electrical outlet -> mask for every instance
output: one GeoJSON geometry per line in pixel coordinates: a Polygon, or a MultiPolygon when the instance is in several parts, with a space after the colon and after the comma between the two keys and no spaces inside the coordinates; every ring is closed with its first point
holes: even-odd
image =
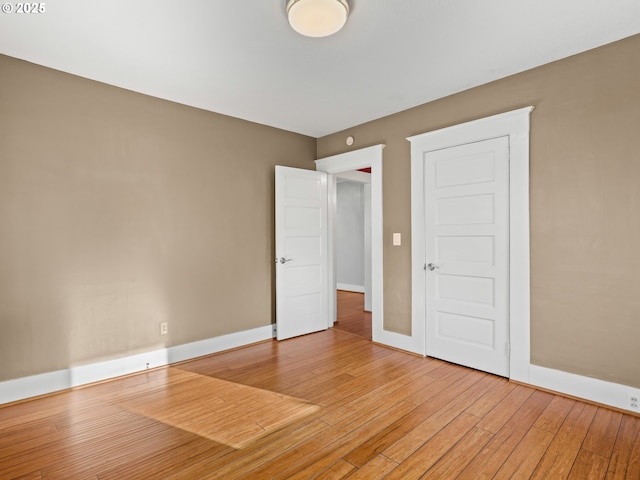
{"type": "Polygon", "coordinates": [[[168,322],[164,322],[160,323],[160,335],[166,335],[168,332],[168,322]]]}
{"type": "Polygon", "coordinates": [[[628,408],[631,410],[635,411],[640,412],[640,395],[631,393],[629,393],[628,396],[628,408]]]}

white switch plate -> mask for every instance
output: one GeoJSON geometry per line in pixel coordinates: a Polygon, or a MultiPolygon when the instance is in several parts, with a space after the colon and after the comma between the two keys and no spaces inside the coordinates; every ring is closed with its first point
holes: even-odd
{"type": "Polygon", "coordinates": [[[401,233],[393,233],[393,245],[396,246],[400,246],[401,244],[401,233]]]}

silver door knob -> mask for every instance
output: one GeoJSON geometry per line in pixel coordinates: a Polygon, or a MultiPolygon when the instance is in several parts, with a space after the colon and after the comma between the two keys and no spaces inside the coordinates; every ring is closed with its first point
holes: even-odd
{"type": "Polygon", "coordinates": [[[279,262],[281,264],[286,264],[284,263],[289,262],[293,260],[294,259],[287,259],[284,257],[280,257],[279,262]]]}
{"type": "Polygon", "coordinates": [[[440,268],[439,267],[433,263],[430,263],[426,265],[427,269],[431,270],[429,271],[433,271],[440,268]]]}

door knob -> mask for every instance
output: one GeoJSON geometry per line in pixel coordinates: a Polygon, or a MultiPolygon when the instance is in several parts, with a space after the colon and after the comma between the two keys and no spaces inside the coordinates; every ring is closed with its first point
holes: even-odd
{"type": "Polygon", "coordinates": [[[431,271],[433,271],[440,268],[439,267],[433,263],[430,263],[426,265],[426,269],[427,268],[431,271]]]}
{"type": "Polygon", "coordinates": [[[279,262],[281,264],[286,264],[284,263],[294,260],[292,259],[287,259],[284,257],[280,257],[279,262]]]}

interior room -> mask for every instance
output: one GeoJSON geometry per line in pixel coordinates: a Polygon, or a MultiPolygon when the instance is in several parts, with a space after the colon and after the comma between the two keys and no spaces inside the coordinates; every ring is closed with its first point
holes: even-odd
{"type": "Polygon", "coordinates": [[[94,2],[59,0],[54,3],[3,3],[0,31],[0,478],[607,478],[640,478],[640,189],[640,3],[635,0],[497,1],[272,0],[257,2],[94,2]],[[362,230],[372,233],[361,275],[342,277],[336,228],[338,186],[347,181],[351,196],[363,195],[362,230]],[[359,295],[349,308],[368,328],[342,328],[339,289],[359,295]],[[338,16],[337,25],[305,27],[307,2],[338,16]],[[465,352],[472,344],[502,365],[494,370],[465,352]],[[470,204],[446,200],[458,185],[470,204]],[[278,172],[287,172],[303,183],[281,183],[278,172]],[[312,235],[290,228],[295,222],[316,232],[312,235]],[[301,262],[307,252],[317,263],[301,262]]]}

